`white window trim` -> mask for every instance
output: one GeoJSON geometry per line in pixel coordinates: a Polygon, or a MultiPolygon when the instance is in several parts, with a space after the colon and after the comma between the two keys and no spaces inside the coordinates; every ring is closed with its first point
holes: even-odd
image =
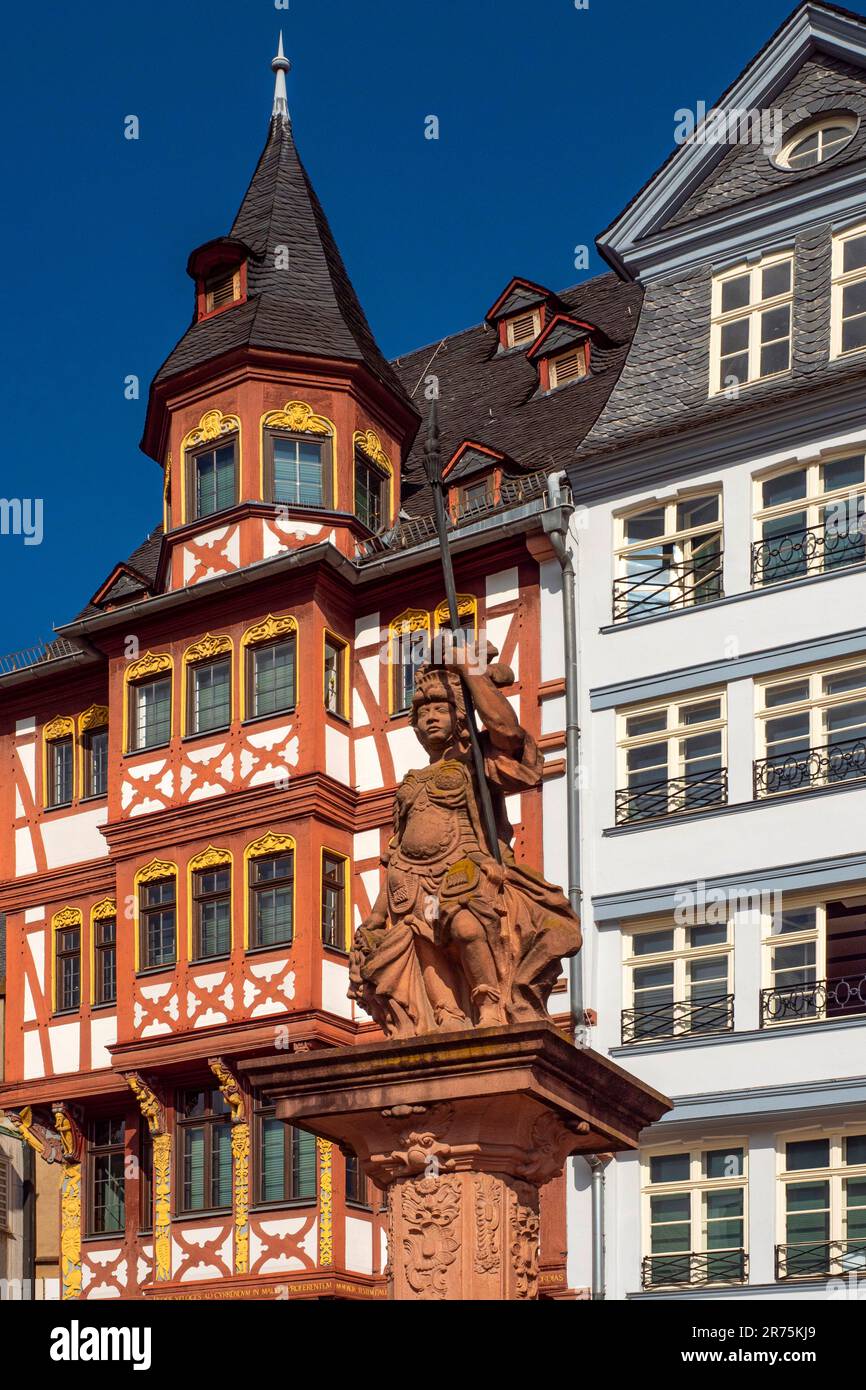
{"type": "MultiPolygon", "coordinates": [[[[647,965],[674,964],[673,995],[675,1004],[688,1004],[688,963],[695,960],[725,956],[727,965],[726,995],[733,994],[734,937],[730,919],[725,922],[726,941],[694,948],[688,945],[688,932],[693,925],[705,925],[698,921],[681,925],[667,918],[631,923],[622,933],[624,979],[623,984],[623,1008],[628,1011],[637,1007],[635,1003],[634,977],[636,969],[647,965]],[[674,931],[674,946],[672,950],[640,956],[634,954],[633,941],[635,937],[665,930],[674,931]]],[[[674,1031],[673,1037],[691,1036],[691,1031],[685,1028],[674,1031]]],[[[706,923],[719,926],[723,923],[706,923]]]]}
{"type": "Polygon", "coordinates": [[[727,768],[726,687],[686,693],[673,698],[658,700],[617,710],[617,791],[628,786],[627,751],[634,747],[666,741],[668,746],[667,755],[667,781],[673,781],[685,776],[685,763],[680,746],[683,740],[699,733],[721,730],[721,768],[727,768]],[[720,700],[720,718],[695,725],[682,725],[671,720],[680,706],[706,703],[715,699],[720,700]],[[657,712],[665,709],[668,714],[668,727],[664,730],[630,737],[626,734],[627,720],[657,712]]]}
{"type": "MultiPolygon", "coordinates": [[[[833,160],[845,150],[859,130],[859,117],[854,112],[841,112],[836,114],[825,113],[820,117],[794,130],[784,142],[773,159],[774,164],[785,171],[793,173],[807,172],[833,160]],[[791,169],[788,161],[795,148],[813,134],[820,134],[833,127],[844,127],[849,131],[848,140],[843,143],[826,159],[820,158],[815,164],[803,169],[791,169]]],[[[819,154],[823,149],[823,140],[819,140],[819,154]]]]}
{"type": "Polygon", "coordinates": [[[790,375],[792,368],[791,359],[793,352],[793,300],[795,284],[795,270],[793,249],[763,257],[755,266],[745,262],[725,270],[714,276],[712,282],[709,397],[713,397],[731,390],[730,386],[720,380],[721,356],[721,332],[725,325],[745,319],[749,319],[749,369],[747,382],[737,382],[737,389],[741,390],[759,381],[767,381],[790,375]],[[786,304],[791,306],[789,341],[789,365],[783,371],[760,376],[760,315],[767,310],[780,307],[786,304]],[[765,270],[786,262],[791,265],[790,290],[784,294],[765,300],[760,299],[760,277],[765,270]],[[722,313],[722,284],[746,274],[750,276],[749,306],[722,313]]]}
{"type": "Polygon", "coordinates": [[[866,280],[866,266],[846,273],[843,269],[844,246],[847,241],[866,235],[866,221],[834,234],[832,240],[831,265],[832,263],[830,360],[842,357],[854,357],[866,351],[866,346],[842,352],[842,335],[843,321],[842,316],[843,292],[846,286],[866,280]]]}
{"type": "MultiPolygon", "coordinates": [[[[724,545],[724,517],[722,483],[712,483],[705,486],[695,486],[678,492],[672,497],[646,499],[614,515],[614,572],[616,581],[628,579],[628,562],[630,558],[651,548],[672,545],[675,550],[675,564],[686,563],[693,557],[694,543],[718,532],[720,539],[720,572],[723,565],[724,545]],[[682,503],[714,495],[718,500],[718,521],[701,526],[682,529],[677,529],[677,510],[682,503]],[[648,540],[628,542],[626,538],[627,523],[631,518],[663,506],[665,513],[663,533],[648,540]]],[[[695,606],[694,598],[688,599],[683,591],[681,601],[670,603],[672,609],[695,606]]],[[[622,617],[616,621],[627,623],[629,617],[622,617]]]]}
{"type": "Polygon", "coordinates": [[[847,502],[860,496],[866,497],[866,468],[864,468],[864,483],[851,485],[826,491],[821,491],[821,470],[838,459],[861,454],[866,458],[866,450],[861,442],[852,444],[849,448],[834,448],[807,462],[792,459],[753,475],[753,541],[757,543],[763,541],[762,528],[764,522],[801,511],[806,512],[806,529],[821,525],[822,509],[834,503],[847,502]],[[801,471],[806,472],[806,491],[803,497],[773,506],[763,507],[762,485],[774,478],[801,471]]]}
{"type": "MultiPolygon", "coordinates": [[[[760,762],[770,756],[767,745],[766,724],[767,720],[805,712],[809,712],[809,746],[813,748],[826,746],[827,742],[823,721],[824,711],[860,698],[866,700],[866,686],[860,693],[855,689],[828,695],[823,693],[822,684],[826,676],[866,667],[866,654],[840,662],[823,664],[818,666],[774,672],[772,677],[755,682],[756,740],[756,760],[760,762]],[[809,681],[809,695],[807,699],[793,703],[767,707],[766,696],[768,689],[802,680],[809,681]]],[[[773,792],[760,799],[786,796],[787,792],[773,792]]],[[[817,778],[811,785],[816,786],[825,785],[817,778]]]]}
{"type": "MultiPolygon", "coordinates": [[[[849,1122],[846,1126],[819,1127],[780,1133],[776,1138],[777,1197],[776,1206],[777,1246],[788,1246],[786,1219],[786,1188],[791,1183],[814,1181],[830,1181],[830,1242],[846,1240],[842,1219],[844,1206],[842,1184],[845,1178],[866,1178],[866,1165],[847,1165],[843,1163],[843,1140],[850,1136],[859,1136],[866,1133],[866,1120],[849,1122]],[[786,1144],[793,1142],[826,1138],[830,1142],[830,1165],[826,1168],[806,1169],[789,1172],[786,1168],[786,1144]]],[[[822,1278],[804,1274],[803,1278],[822,1278]]]]}
{"type": "MultiPolygon", "coordinates": [[[[739,1185],[743,1190],[743,1247],[729,1247],[743,1250],[747,1258],[749,1251],[749,1147],[747,1138],[738,1136],[720,1136],[716,1138],[702,1138],[698,1149],[683,1143],[672,1143],[655,1145],[640,1151],[641,1212],[641,1246],[642,1258],[652,1258],[651,1241],[651,1199],[653,1195],[689,1192],[691,1197],[690,1210],[691,1225],[690,1238],[690,1254],[707,1254],[706,1235],[703,1226],[702,1197],[705,1192],[716,1190],[726,1190],[739,1185]],[[702,1157],[704,1153],[725,1149],[730,1150],[741,1149],[743,1153],[743,1172],[741,1177],[731,1178],[708,1179],[702,1176],[702,1157]],[[689,1153],[690,1176],[688,1181],[652,1184],[650,1180],[650,1160],[655,1156],[689,1153]]],[[[656,1284],[655,1288],[688,1286],[656,1284]]]]}
{"type": "MultiPolygon", "coordinates": [[[[812,907],[816,909],[816,926],[796,932],[773,933],[773,913],[764,909],[761,915],[762,957],[761,972],[761,989],[772,989],[784,987],[776,983],[772,966],[773,949],[779,946],[815,944],[815,980],[826,980],[826,899],[819,899],[812,895],[786,895],[784,899],[784,909],[792,911],[812,907]]],[[[782,1028],[805,1022],[821,1022],[821,1016],[817,1011],[813,1019],[805,1020],[796,1018],[777,1022],[769,1021],[762,1026],[772,1029],[782,1028]]]]}

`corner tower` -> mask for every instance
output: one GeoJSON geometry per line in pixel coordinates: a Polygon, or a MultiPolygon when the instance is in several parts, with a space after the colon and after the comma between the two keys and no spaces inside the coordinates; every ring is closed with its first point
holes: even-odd
{"type": "Polygon", "coordinates": [[[193,250],[186,268],[195,285],[194,319],[154,377],[141,448],[165,469],[162,588],[179,588],[269,558],[287,549],[328,541],[350,556],[359,541],[394,524],[399,506],[401,462],[420,421],[400,381],[378,347],[348,275],[321,204],[296,149],[286,94],[287,60],[281,37],[276,57],[274,102],[266,143],[230,231],[193,250]]]}

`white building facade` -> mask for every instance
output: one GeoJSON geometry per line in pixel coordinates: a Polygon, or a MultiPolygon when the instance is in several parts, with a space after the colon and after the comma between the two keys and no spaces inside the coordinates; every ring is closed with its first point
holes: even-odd
{"type": "MultiPolygon", "coordinates": [[[[645,288],[643,308],[625,369],[568,473],[574,495],[582,749],[579,793],[585,1003],[597,1014],[591,1044],[672,1099],[673,1108],[634,1155],[617,1157],[605,1171],[606,1295],[618,1299],[835,1297],[866,1289],[866,528],[866,22],[821,4],[797,9],[719,103],[721,108],[772,113],[774,144],[684,143],[598,242],[611,264],[645,288]]],[[[571,1192],[569,1284],[578,1288],[590,1282],[588,1170],[578,1160],[571,1192]]]]}

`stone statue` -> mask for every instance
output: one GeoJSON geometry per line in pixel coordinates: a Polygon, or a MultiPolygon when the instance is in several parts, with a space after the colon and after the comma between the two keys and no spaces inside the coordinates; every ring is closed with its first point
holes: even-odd
{"type": "Polygon", "coordinates": [[[408,773],[397,791],[384,885],[369,917],[356,931],[350,962],[350,993],[389,1036],[403,1037],[547,1018],[547,998],[561,971],[561,959],[574,955],[582,945],[579,921],[565,896],[533,869],[515,861],[511,847],[513,833],[505,812],[505,797],[539,785],[544,761],[531,736],[522,728],[502,689],[515,680],[510,668],[497,663],[474,667],[464,661],[464,648],[457,646],[437,664],[419,668],[411,715],[414,731],[430,760],[428,768],[408,773]],[[492,796],[502,863],[497,863],[485,839],[471,757],[460,665],[480,721],[485,770],[492,796]]]}

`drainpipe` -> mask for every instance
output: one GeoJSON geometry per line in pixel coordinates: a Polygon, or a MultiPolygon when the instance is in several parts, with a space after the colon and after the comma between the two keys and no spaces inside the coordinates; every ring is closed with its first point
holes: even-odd
{"type": "Polygon", "coordinates": [[[28,1300],[35,1300],[36,1296],[36,1185],[35,1154],[30,1145],[22,1141],[23,1154],[22,1173],[22,1297],[28,1300]]]}
{"type": "MultiPolygon", "coordinates": [[[[548,482],[548,509],[541,516],[543,528],[553,548],[562,572],[562,595],[565,666],[568,898],[573,910],[579,915],[581,901],[580,878],[580,832],[578,791],[579,783],[579,699],[574,564],[568,545],[568,530],[574,507],[562,485],[567,482],[566,473],[550,475],[548,482]]],[[[586,1041],[581,957],[579,953],[568,960],[568,971],[572,1033],[575,1046],[584,1046],[586,1041]]]]}
{"type": "MultiPolygon", "coordinates": [[[[548,483],[548,510],[542,514],[542,524],[561,567],[565,659],[567,814],[569,902],[579,916],[581,903],[580,871],[579,768],[579,682],[574,562],[568,544],[568,528],[575,509],[568,493],[563,493],[563,484],[567,484],[567,474],[562,472],[550,476],[548,483]]],[[[603,1301],[605,1297],[605,1276],[604,1171],[610,1156],[586,1155],[586,1160],[591,1172],[592,1300],[603,1301]]],[[[575,1047],[586,1045],[586,1034],[581,957],[579,953],[568,961],[572,1030],[575,1047]]]]}
{"type": "Polygon", "coordinates": [[[611,1155],[589,1155],[585,1159],[591,1171],[592,1250],[592,1301],[601,1301],[605,1300],[605,1249],[604,1226],[605,1170],[611,1155]]]}

